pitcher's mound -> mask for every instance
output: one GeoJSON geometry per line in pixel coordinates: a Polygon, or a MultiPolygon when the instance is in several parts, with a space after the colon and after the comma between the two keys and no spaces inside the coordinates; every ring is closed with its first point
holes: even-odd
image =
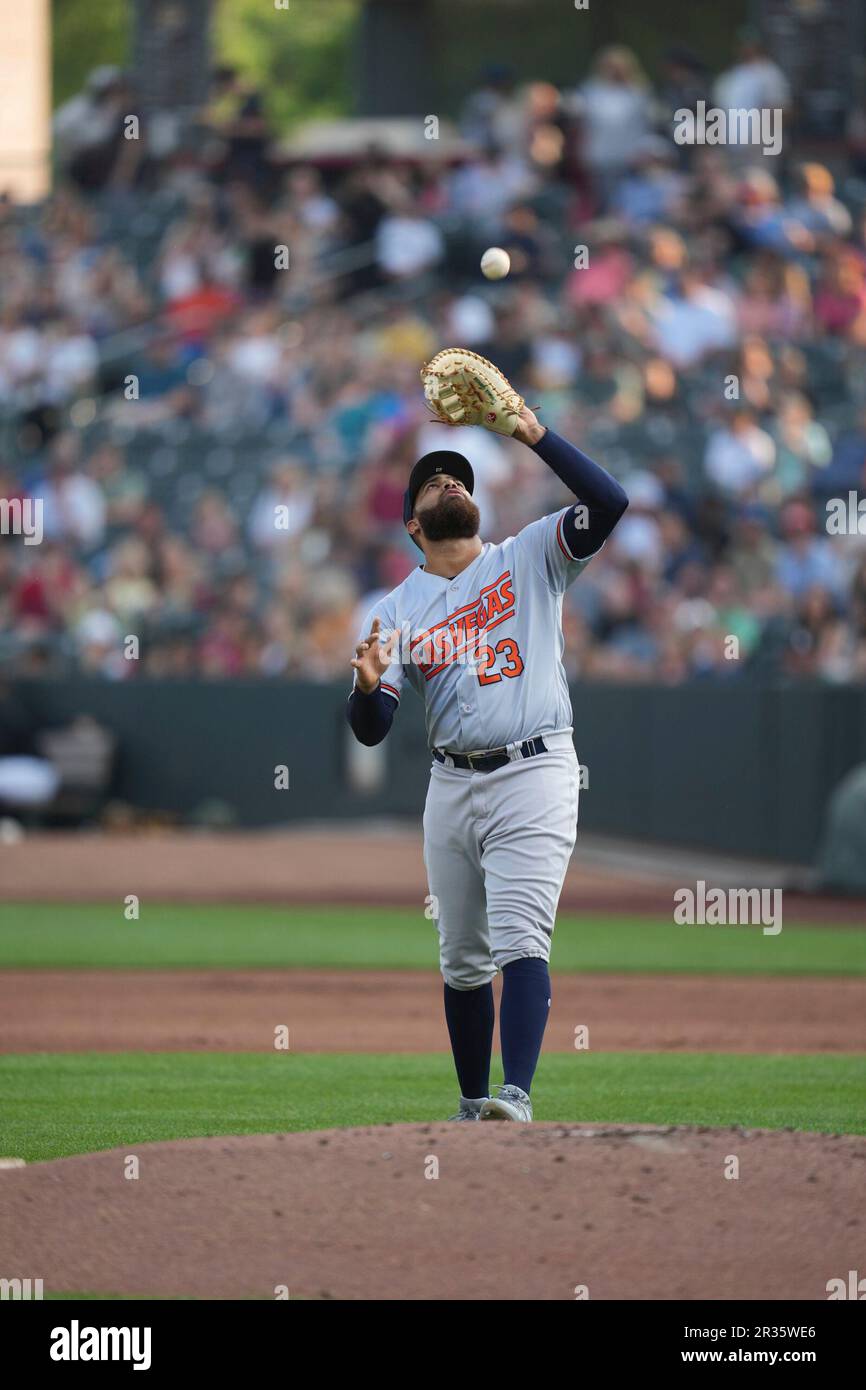
{"type": "Polygon", "coordinates": [[[0,1174],[0,1244],[8,1270],[38,1271],[46,1291],[269,1298],[285,1287],[291,1297],[369,1299],[826,1299],[828,1281],[863,1267],[864,1235],[860,1199],[866,1174],[866,1138],[731,1129],[487,1124],[418,1125],[157,1143],[52,1161],[0,1174]],[[138,1159],[138,1178],[126,1178],[131,1156],[138,1159]]]}

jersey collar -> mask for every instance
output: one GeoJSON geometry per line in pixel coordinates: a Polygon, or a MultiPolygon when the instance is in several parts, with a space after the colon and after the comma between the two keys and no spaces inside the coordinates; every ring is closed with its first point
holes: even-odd
{"type": "Polygon", "coordinates": [[[468,566],[458,574],[449,578],[444,576],[430,574],[423,565],[418,567],[418,571],[427,579],[446,586],[461,580],[472,571],[474,567],[487,553],[490,547],[490,542],[485,542],[482,546],[482,550],[468,566]]]}

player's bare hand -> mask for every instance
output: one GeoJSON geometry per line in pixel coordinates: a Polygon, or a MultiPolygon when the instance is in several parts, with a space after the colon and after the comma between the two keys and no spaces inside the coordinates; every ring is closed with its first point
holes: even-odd
{"type": "Polygon", "coordinates": [[[376,617],[373,621],[370,632],[356,647],[355,656],[350,663],[356,672],[356,684],[363,693],[371,693],[378,685],[382,676],[391,664],[391,656],[395,634],[391,634],[382,639],[380,618],[376,617]]]}
{"type": "Polygon", "coordinates": [[[538,442],[545,432],[546,427],[540,424],[535,414],[528,406],[524,405],[519,414],[518,421],[513,437],[528,445],[532,445],[538,442]]]}

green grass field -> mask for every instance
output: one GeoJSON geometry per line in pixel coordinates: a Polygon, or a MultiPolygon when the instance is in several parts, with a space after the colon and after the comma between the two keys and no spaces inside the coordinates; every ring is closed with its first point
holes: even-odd
{"type": "MultiPolygon", "coordinates": [[[[418,911],[356,907],[281,908],[269,906],[144,905],[138,921],[126,921],[121,904],[3,904],[0,908],[0,968],[191,968],[224,969],[263,968],[438,969],[435,926],[418,911]]],[[[556,925],[552,962],[555,971],[708,972],[755,974],[866,974],[866,929],[787,926],[776,936],[765,936],[759,927],[677,926],[669,919],[561,916],[556,925]]]]}
{"type": "MultiPolygon", "coordinates": [[[[88,1054],[0,1056],[0,1153],[32,1161],[103,1148],[198,1136],[279,1132],[445,1119],[456,1097],[451,1062],[448,1055],[308,1054],[88,1054]]],[[[574,1052],[544,1055],[538,1071],[536,1117],[540,1121],[728,1125],[865,1133],[866,1056],[826,1056],[574,1052]]]]}
{"type": "MultiPolygon", "coordinates": [[[[449,1055],[88,1053],[0,1055],[0,1154],[34,1160],[165,1139],[444,1119],[453,1105],[456,1087],[449,1055]]],[[[435,927],[420,914],[396,909],[144,905],[139,921],[126,921],[121,905],[3,905],[0,909],[0,969],[47,968],[233,969],[256,968],[437,969],[435,927]]],[[[734,1055],[710,1053],[571,1053],[543,1055],[534,1092],[537,1119],[570,1122],[736,1125],[866,1133],[866,1055],[734,1055]]],[[[558,922],[552,959],[555,971],[708,972],[756,975],[866,975],[866,930],[792,926],[773,938],[749,927],[678,927],[669,920],[565,916],[558,922]]]]}

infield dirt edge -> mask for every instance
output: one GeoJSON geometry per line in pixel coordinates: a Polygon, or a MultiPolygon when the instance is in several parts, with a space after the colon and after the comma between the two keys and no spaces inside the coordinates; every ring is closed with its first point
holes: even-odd
{"type": "Polygon", "coordinates": [[[141,1297],[274,1298],[277,1286],[302,1299],[574,1299],[585,1285],[591,1299],[825,1299],[827,1281],[862,1263],[863,1234],[855,1203],[866,1165],[866,1138],[801,1132],[642,1125],[414,1125],[159,1142],[42,1162],[5,1173],[0,1184],[0,1230],[11,1266],[39,1271],[48,1293],[92,1289],[141,1297]],[[139,1160],[139,1178],[123,1177],[131,1156],[139,1160]]]}

